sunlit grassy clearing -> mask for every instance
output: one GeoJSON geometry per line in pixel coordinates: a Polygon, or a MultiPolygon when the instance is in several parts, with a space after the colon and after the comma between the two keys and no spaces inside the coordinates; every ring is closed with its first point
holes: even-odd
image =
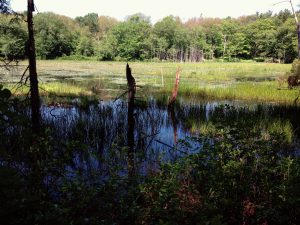
{"type": "MultiPolygon", "coordinates": [[[[182,79],[190,79],[190,78],[202,80],[234,80],[235,78],[252,77],[274,77],[281,76],[290,70],[291,66],[283,64],[253,63],[232,63],[214,62],[192,63],[167,63],[163,62],[159,63],[137,62],[129,62],[134,76],[141,79],[151,77],[161,78],[162,76],[167,79],[175,76],[177,68],[181,68],[182,70],[181,75],[182,79]]],[[[96,77],[100,75],[108,77],[115,76],[125,77],[125,72],[126,62],[110,62],[88,61],[64,61],[53,60],[49,61],[37,61],[38,74],[41,80],[45,77],[59,78],[61,76],[66,77],[72,77],[76,80],[76,77],[94,76],[96,77]]],[[[20,71],[16,71],[16,73],[21,73],[23,68],[21,66],[20,71]]],[[[26,61],[20,64],[22,65],[26,65],[26,61]]]]}
{"type": "MultiPolygon", "coordinates": [[[[282,89],[278,89],[277,83],[273,81],[274,82],[251,82],[239,83],[231,85],[226,86],[204,87],[195,87],[191,88],[183,84],[181,85],[179,93],[183,95],[188,96],[204,99],[212,99],[225,100],[223,99],[232,100],[239,100],[256,101],[261,102],[268,101],[286,103],[293,103],[295,99],[299,96],[299,90],[291,90],[286,88],[282,89]]],[[[165,91],[166,93],[170,91],[165,91]]]]}
{"type": "Polygon", "coordinates": [[[41,90],[44,95],[51,94],[53,94],[65,96],[72,95],[76,96],[81,95],[85,96],[88,95],[92,95],[92,92],[88,90],[85,87],[72,84],[55,82],[53,82],[51,83],[42,84],[41,86],[41,90]]]}
{"type": "MultiPolygon", "coordinates": [[[[139,62],[130,62],[130,66],[138,86],[156,87],[146,89],[150,92],[161,92],[169,95],[172,89],[177,68],[182,68],[179,91],[180,95],[189,96],[196,98],[207,99],[250,100],[248,101],[274,101],[279,102],[292,103],[298,95],[298,90],[288,90],[286,85],[279,91],[276,79],[279,77],[285,76],[292,66],[289,65],[247,62],[241,63],[208,62],[198,63],[175,63],[163,62],[159,63],[139,62]]],[[[37,65],[41,89],[41,94],[53,93],[60,95],[74,96],[83,95],[93,95],[92,86],[96,83],[101,83],[100,88],[117,90],[126,86],[125,70],[126,62],[109,62],[87,61],[63,61],[55,60],[53,61],[38,61],[37,65]],[[79,82],[67,82],[64,80],[73,80],[79,82]]],[[[19,89],[17,94],[24,93],[19,89]]],[[[18,73],[21,74],[22,65],[18,73]]],[[[25,65],[26,61],[21,64],[25,65]]]]}
{"type": "MultiPolygon", "coordinates": [[[[67,83],[56,82],[52,82],[50,83],[43,83],[39,85],[40,89],[40,94],[43,96],[49,96],[53,95],[62,96],[78,96],[82,95],[84,96],[88,96],[92,95],[92,92],[87,89],[86,87],[82,87],[80,86],[67,83]]],[[[10,84],[4,86],[10,89],[14,95],[24,95],[28,93],[29,91],[29,87],[25,86],[20,86],[10,84]]]]}

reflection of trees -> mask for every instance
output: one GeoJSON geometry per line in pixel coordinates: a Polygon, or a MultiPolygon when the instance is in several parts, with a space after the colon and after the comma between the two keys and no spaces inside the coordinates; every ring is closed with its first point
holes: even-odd
{"type": "MultiPolygon", "coordinates": [[[[287,142],[289,140],[298,142],[300,122],[298,118],[300,109],[296,107],[280,106],[256,106],[252,109],[249,108],[225,106],[216,106],[205,104],[175,105],[173,115],[177,119],[173,122],[166,106],[158,108],[154,100],[144,104],[137,99],[134,103],[134,110],[129,108],[129,103],[119,100],[114,103],[102,102],[97,105],[92,105],[88,109],[72,108],[58,108],[51,113],[61,116],[55,118],[47,116],[48,108],[43,108],[43,123],[54,129],[53,134],[53,138],[59,143],[68,143],[75,140],[77,144],[72,147],[70,161],[67,162],[71,171],[83,170],[86,175],[91,174],[91,178],[95,173],[99,176],[107,176],[113,168],[118,168],[123,171],[127,167],[128,159],[128,149],[131,155],[132,165],[135,161],[134,172],[140,171],[155,165],[160,158],[161,154],[164,154],[163,159],[170,160],[177,153],[169,152],[170,148],[156,141],[159,140],[173,146],[174,122],[179,141],[183,133],[189,133],[193,135],[205,136],[237,122],[244,125],[250,131],[262,135],[266,138],[275,133],[280,133],[283,139],[287,142]],[[168,135],[163,134],[166,131],[171,133],[168,135]]],[[[182,150],[179,145],[177,149],[182,150]]]]}

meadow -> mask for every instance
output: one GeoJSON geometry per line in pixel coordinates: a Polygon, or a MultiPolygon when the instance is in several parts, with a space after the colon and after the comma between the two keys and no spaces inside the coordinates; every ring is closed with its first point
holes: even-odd
{"type": "MultiPolygon", "coordinates": [[[[168,62],[130,62],[130,66],[137,85],[143,91],[137,92],[143,97],[148,97],[151,95],[159,93],[166,95],[170,94],[174,84],[176,70],[180,68],[181,72],[179,92],[179,96],[199,100],[239,100],[255,102],[275,102],[279,103],[292,104],[299,94],[298,89],[288,89],[286,82],[281,83],[277,80],[282,80],[287,77],[292,65],[287,64],[279,64],[248,62],[229,63],[225,62],[179,63],[168,62]]],[[[55,60],[51,61],[37,61],[38,74],[40,82],[40,90],[42,95],[47,96],[73,97],[80,96],[91,96],[102,99],[110,99],[116,97],[126,89],[125,62],[72,61],[60,60],[55,60]]],[[[29,90],[26,86],[20,87],[16,84],[20,79],[22,72],[25,70],[27,62],[21,62],[15,69],[8,71],[1,71],[4,75],[2,79],[15,95],[20,95],[25,93],[29,90]]]]}

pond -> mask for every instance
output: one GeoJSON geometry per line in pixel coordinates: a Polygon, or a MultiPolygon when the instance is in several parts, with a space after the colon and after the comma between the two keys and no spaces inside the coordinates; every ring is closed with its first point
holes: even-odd
{"type": "Polygon", "coordinates": [[[170,109],[161,101],[150,98],[148,102],[139,100],[135,102],[132,118],[134,122],[130,131],[128,105],[125,100],[107,101],[102,101],[83,107],[73,105],[68,107],[42,106],[43,121],[45,125],[54,129],[54,139],[61,143],[75,140],[84,145],[74,152],[74,166],[87,168],[85,163],[89,163],[89,169],[105,171],[103,167],[107,167],[107,162],[111,162],[113,157],[115,163],[123,166],[125,174],[128,162],[128,152],[132,152],[136,172],[144,174],[147,169],[156,168],[162,162],[174,162],[178,159],[187,155],[197,153],[202,150],[204,142],[210,139],[211,146],[218,132],[228,126],[234,126],[239,129],[243,126],[247,126],[249,132],[253,132],[267,140],[274,134],[280,135],[285,149],[292,154],[297,154],[300,142],[300,120],[299,116],[300,111],[298,107],[269,104],[248,104],[241,102],[193,102],[181,101],[170,109]],[[128,133],[132,132],[131,141],[128,133]],[[82,152],[86,157],[83,161],[82,152]]]}

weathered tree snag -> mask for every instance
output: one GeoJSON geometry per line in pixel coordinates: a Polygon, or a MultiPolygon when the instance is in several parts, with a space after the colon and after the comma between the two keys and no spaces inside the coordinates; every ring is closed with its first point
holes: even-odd
{"type": "Polygon", "coordinates": [[[132,76],[131,69],[128,64],[127,62],[126,70],[126,74],[128,89],[128,97],[129,99],[129,95],[132,94],[134,95],[136,90],[136,85],[134,77],[132,76]]]}
{"type": "Polygon", "coordinates": [[[126,70],[126,74],[128,89],[128,115],[127,119],[128,125],[127,139],[128,151],[128,172],[130,177],[134,175],[135,171],[134,158],[134,145],[135,147],[134,138],[134,129],[135,125],[134,114],[134,101],[136,89],[136,85],[135,80],[131,73],[131,69],[127,63],[126,70]]]}
{"type": "Polygon", "coordinates": [[[33,20],[34,2],[34,0],[28,0],[27,20],[28,26],[28,49],[29,67],[30,89],[30,96],[32,116],[32,122],[33,132],[38,135],[40,128],[40,102],[38,84],[36,65],[35,41],[34,39],[33,20]]]}
{"type": "Polygon", "coordinates": [[[173,88],[171,97],[169,99],[168,103],[168,107],[171,107],[174,103],[176,100],[176,99],[178,92],[179,87],[180,75],[181,71],[178,67],[176,74],[176,78],[175,83],[173,88]]]}

